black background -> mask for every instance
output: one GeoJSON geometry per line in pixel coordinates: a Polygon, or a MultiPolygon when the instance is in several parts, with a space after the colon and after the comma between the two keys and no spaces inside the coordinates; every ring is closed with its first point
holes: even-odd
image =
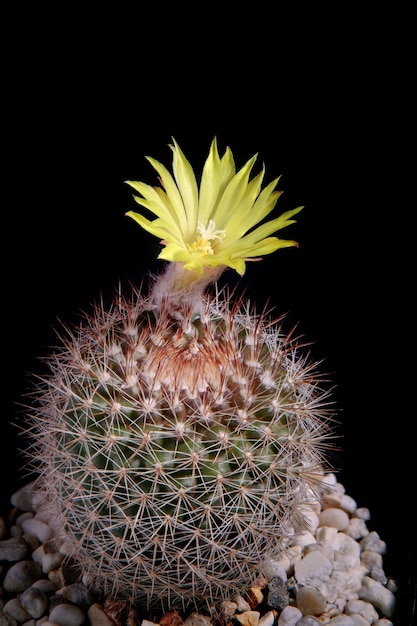
{"type": "MultiPolygon", "coordinates": [[[[12,425],[28,385],[27,374],[39,368],[39,357],[46,353],[58,318],[68,322],[102,293],[110,295],[119,281],[140,283],[147,273],[160,270],[158,242],[123,214],[136,207],[126,178],[156,184],[155,172],[144,157],[150,155],[171,166],[170,140],[174,137],[196,170],[200,170],[215,135],[221,151],[229,144],[239,168],[256,152],[266,165],[266,182],[282,174],[280,188],[284,190],[275,214],[305,204],[296,225],[281,234],[299,240],[300,248],[279,251],[257,264],[250,264],[239,285],[261,309],[268,299],[277,314],[288,312],[288,326],[299,322],[298,328],[313,344],[312,352],[337,385],[335,395],[339,410],[341,449],[331,458],[349,495],[372,512],[371,526],[388,544],[384,570],[400,582],[398,620],[408,621],[416,572],[415,549],[411,545],[416,520],[412,510],[415,497],[414,394],[411,314],[414,283],[411,234],[415,200],[410,189],[412,136],[407,15],[362,16],[295,13],[290,21],[260,10],[239,23],[213,7],[213,15],[155,12],[132,19],[128,13],[87,16],[75,12],[52,17],[53,28],[47,27],[40,15],[10,16],[7,23],[14,36],[3,61],[2,182],[3,211],[2,230],[2,368],[1,505],[6,510],[10,494],[25,481],[17,434],[12,425]]],[[[223,277],[234,286],[237,278],[231,270],[223,277]]]]}

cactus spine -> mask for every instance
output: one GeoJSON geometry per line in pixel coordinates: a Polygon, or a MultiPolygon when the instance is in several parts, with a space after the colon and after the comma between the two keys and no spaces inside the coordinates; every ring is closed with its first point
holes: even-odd
{"type": "Polygon", "coordinates": [[[158,217],[152,222],[131,211],[128,215],[162,239],[165,247],[160,256],[171,262],[146,293],[133,289],[129,296],[119,294],[109,308],[97,303],[74,328],[65,328],[53,353],[48,356],[49,374],[36,384],[34,408],[30,416],[32,443],[28,454],[39,476],[39,486],[56,509],[56,526],[91,586],[103,593],[151,605],[214,606],[254,580],[264,559],[277,557],[290,545],[292,536],[305,527],[301,508],[317,496],[331,432],[331,397],[322,376],[297,338],[284,332],[281,319],[272,319],[267,312],[259,314],[247,303],[215,288],[215,279],[227,265],[243,274],[246,259],[295,243],[268,236],[288,224],[299,208],[250,231],[276,204],[275,181],[260,192],[262,174],[249,181],[253,159],[236,174],[230,151],[220,160],[214,140],[202,177],[199,194],[195,195],[193,172],[176,143],[173,148],[175,183],[160,163],[150,160],[159,173],[166,192],[138,183],[130,183],[142,196],[135,199],[158,217]]]}

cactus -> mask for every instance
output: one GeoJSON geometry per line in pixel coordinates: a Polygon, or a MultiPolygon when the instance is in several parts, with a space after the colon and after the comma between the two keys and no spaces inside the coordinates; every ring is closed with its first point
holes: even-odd
{"type": "Polygon", "coordinates": [[[198,186],[192,169],[175,140],[172,147],[174,179],[161,163],[148,159],[159,174],[163,188],[128,181],[139,195],[133,198],[157,219],[151,220],[131,210],[126,214],[162,241],[161,259],[168,261],[162,274],[151,279],[148,290],[132,288],[129,295],[118,293],[109,307],[97,302],[73,327],[63,327],[54,350],[47,356],[48,373],[35,383],[33,407],[25,427],[32,439],[28,451],[31,466],[38,472],[37,487],[54,507],[57,533],[81,567],[85,581],[101,593],[150,606],[214,607],[255,580],[264,559],[276,558],[291,545],[292,536],[305,528],[303,506],[318,496],[332,430],[331,391],[303,343],[292,332],[284,332],[283,317],[273,318],[268,310],[259,313],[242,298],[218,287],[216,281],[226,267],[243,275],[246,261],[297,243],[270,235],[291,224],[300,207],[259,225],[272,210],[281,192],[275,191],[278,178],[262,189],[264,170],[250,179],[256,156],[237,172],[229,148],[221,159],[214,139],[198,186]]]}

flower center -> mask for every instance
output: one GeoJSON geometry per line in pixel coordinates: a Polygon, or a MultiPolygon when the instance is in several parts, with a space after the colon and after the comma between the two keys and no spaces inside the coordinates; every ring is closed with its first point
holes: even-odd
{"type": "Polygon", "coordinates": [[[211,242],[217,241],[222,241],[226,235],[226,230],[216,230],[214,221],[210,220],[207,229],[200,221],[197,227],[198,235],[194,242],[192,242],[189,246],[190,251],[198,251],[202,252],[203,256],[208,255],[213,255],[214,251],[211,242]]]}

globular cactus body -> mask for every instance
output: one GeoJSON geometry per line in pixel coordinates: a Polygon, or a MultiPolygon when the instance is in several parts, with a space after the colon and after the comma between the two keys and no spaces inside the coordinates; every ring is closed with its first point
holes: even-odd
{"type": "Polygon", "coordinates": [[[86,580],[103,593],[152,605],[213,605],[253,581],[264,559],[277,557],[290,545],[293,534],[304,528],[302,508],[318,494],[325,451],[331,434],[329,394],[315,364],[293,336],[284,332],[281,321],[256,312],[241,299],[236,302],[227,293],[197,289],[178,299],[178,280],[162,276],[148,296],[133,289],[130,297],[118,296],[109,308],[98,303],[77,325],[61,334],[60,343],[48,360],[50,371],[36,386],[37,409],[31,414],[32,464],[40,474],[39,484],[56,510],[56,525],[71,554],[79,562],[86,580]]]}

